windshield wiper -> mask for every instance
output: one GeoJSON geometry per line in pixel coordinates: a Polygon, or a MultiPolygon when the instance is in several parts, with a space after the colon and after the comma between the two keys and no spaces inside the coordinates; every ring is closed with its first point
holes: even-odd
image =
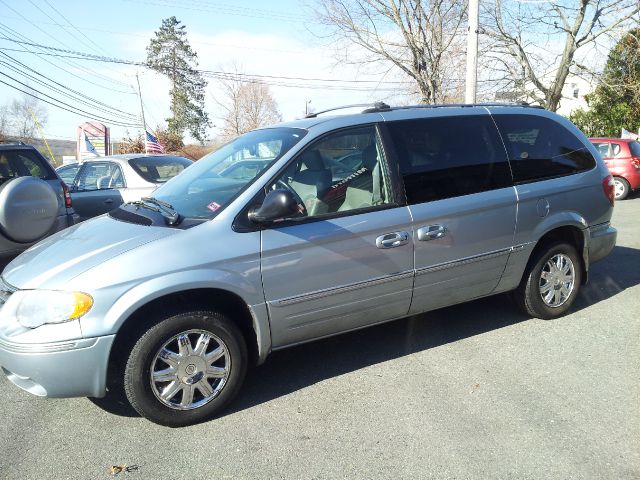
{"type": "Polygon", "coordinates": [[[172,205],[152,197],[142,197],[141,200],[127,202],[137,207],[141,207],[160,213],[165,219],[169,225],[176,225],[179,220],[179,214],[172,205]]]}
{"type": "Polygon", "coordinates": [[[178,223],[179,218],[179,214],[175,208],[170,204],[166,202],[157,199],[153,197],[143,197],[140,199],[144,202],[150,203],[157,206],[160,210],[163,215],[166,219],[169,225],[174,225],[178,223]]]}

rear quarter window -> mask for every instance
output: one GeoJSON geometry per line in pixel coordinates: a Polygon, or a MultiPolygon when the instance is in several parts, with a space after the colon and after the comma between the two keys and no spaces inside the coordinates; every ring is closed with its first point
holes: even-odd
{"type": "Polygon", "coordinates": [[[635,157],[640,157],[640,142],[634,141],[633,141],[629,143],[629,147],[631,152],[631,155],[635,157]]]}
{"type": "Polygon", "coordinates": [[[131,167],[146,181],[152,183],[164,183],[178,174],[193,163],[183,157],[141,157],[128,160],[131,167]]]}
{"type": "Polygon", "coordinates": [[[568,175],[595,168],[595,160],[585,145],[567,129],[557,122],[549,118],[531,115],[504,115],[496,114],[494,118],[501,134],[506,147],[515,183],[523,183],[568,175]]]}
{"type": "Polygon", "coordinates": [[[4,151],[0,151],[0,177],[4,179],[26,176],[32,176],[40,178],[44,180],[52,180],[57,178],[52,168],[48,165],[47,161],[42,158],[35,152],[30,150],[8,150],[4,151]]]}

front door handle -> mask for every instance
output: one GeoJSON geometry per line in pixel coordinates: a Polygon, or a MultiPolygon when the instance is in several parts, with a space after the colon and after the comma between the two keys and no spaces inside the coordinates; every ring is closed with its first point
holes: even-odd
{"type": "Polygon", "coordinates": [[[377,248],[383,249],[394,248],[403,245],[407,244],[409,240],[409,234],[403,230],[399,232],[387,233],[376,238],[376,244],[377,248]]]}
{"type": "Polygon", "coordinates": [[[445,226],[439,225],[430,225],[418,229],[417,231],[418,241],[428,241],[441,238],[445,236],[447,231],[445,226]]]}
{"type": "Polygon", "coordinates": [[[102,203],[107,204],[111,204],[113,203],[113,199],[110,199],[110,198],[106,200],[102,203]]]}

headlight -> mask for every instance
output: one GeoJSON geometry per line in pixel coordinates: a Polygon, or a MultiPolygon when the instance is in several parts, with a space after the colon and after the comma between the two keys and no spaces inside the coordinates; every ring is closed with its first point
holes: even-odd
{"type": "Polygon", "coordinates": [[[11,316],[17,319],[22,326],[29,328],[35,328],[45,324],[60,323],[80,318],[90,310],[93,304],[93,297],[81,292],[73,292],[42,290],[23,290],[13,293],[2,309],[2,317],[11,316]]]}

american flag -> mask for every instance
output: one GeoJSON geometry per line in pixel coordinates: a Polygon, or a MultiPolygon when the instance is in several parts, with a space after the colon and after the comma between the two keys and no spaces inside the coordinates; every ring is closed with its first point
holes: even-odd
{"type": "Polygon", "coordinates": [[[145,130],[146,136],[145,148],[147,153],[164,153],[164,149],[155,136],[148,131],[145,130]]]}

